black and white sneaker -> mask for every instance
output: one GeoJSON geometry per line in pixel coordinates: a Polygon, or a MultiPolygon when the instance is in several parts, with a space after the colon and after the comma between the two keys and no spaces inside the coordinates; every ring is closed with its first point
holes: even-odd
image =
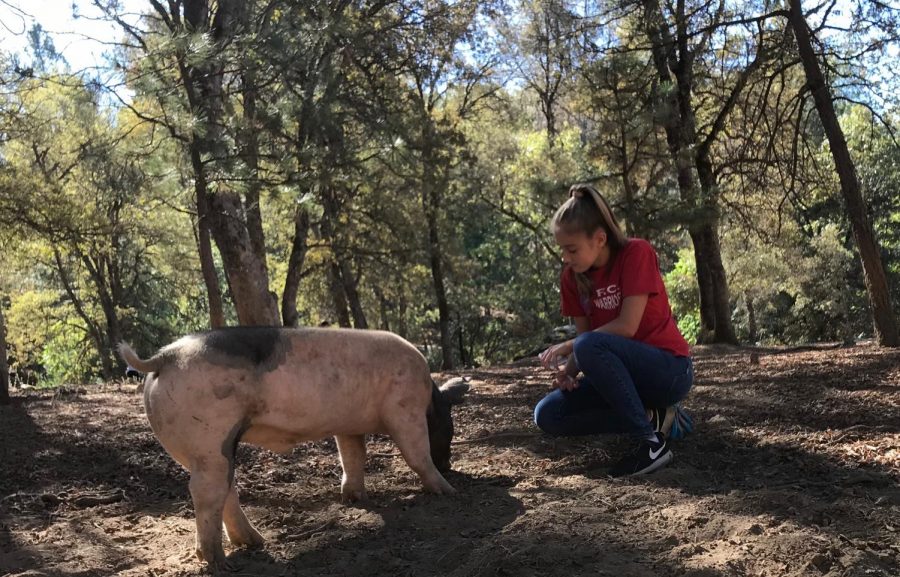
{"type": "Polygon", "coordinates": [[[610,471],[610,475],[614,477],[648,474],[667,465],[674,457],[668,446],[667,440],[663,434],[656,432],[656,441],[646,440],[642,441],[636,450],[619,461],[610,471]]]}

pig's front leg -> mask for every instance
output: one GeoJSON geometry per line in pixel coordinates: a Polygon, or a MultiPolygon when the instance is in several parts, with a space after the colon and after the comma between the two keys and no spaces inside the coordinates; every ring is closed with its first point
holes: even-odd
{"type": "Polygon", "coordinates": [[[401,413],[388,421],[389,432],[409,466],[419,477],[425,488],[429,491],[436,494],[452,494],[456,492],[436,468],[431,458],[428,431],[425,416],[416,416],[401,413]]]}
{"type": "Polygon", "coordinates": [[[367,496],[364,485],[365,453],[365,435],[337,435],[335,437],[343,470],[341,489],[342,501],[347,502],[353,502],[365,500],[367,496]]]}

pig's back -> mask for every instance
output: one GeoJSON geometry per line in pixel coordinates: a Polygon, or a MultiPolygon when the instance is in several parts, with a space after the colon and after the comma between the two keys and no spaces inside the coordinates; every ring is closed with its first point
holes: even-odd
{"type": "Polygon", "coordinates": [[[285,362],[261,378],[257,409],[252,422],[274,427],[295,429],[309,439],[335,434],[360,434],[384,430],[384,418],[387,413],[403,410],[424,414],[431,397],[431,380],[427,362],[419,351],[404,339],[389,332],[348,329],[295,329],[285,332],[290,343],[285,362]]]}

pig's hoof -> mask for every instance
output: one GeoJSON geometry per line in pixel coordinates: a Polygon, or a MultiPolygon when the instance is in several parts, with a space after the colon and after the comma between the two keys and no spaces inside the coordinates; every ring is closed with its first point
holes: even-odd
{"type": "Polygon", "coordinates": [[[207,563],[207,571],[213,575],[218,575],[233,572],[238,568],[235,564],[223,557],[220,561],[207,563]]]}
{"type": "Polygon", "coordinates": [[[236,547],[241,547],[251,549],[261,548],[265,544],[265,540],[255,529],[251,531],[253,532],[246,535],[237,536],[233,537],[229,534],[229,542],[236,547]]]}
{"type": "Polygon", "coordinates": [[[362,502],[367,500],[367,494],[365,489],[358,489],[342,488],[341,492],[342,498],[342,502],[346,504],[350,504],[358,502],[362,502]]]}
{"type": "Polygon", "coordinates": [[[196,549],[196,553],[201,562],[206,561],[205,572],[214,575],[218,575],[223,573],[235,571],[236,567],[234,564],[225,557],[224,550],[218,551],[209,556],[204,555],[200,549],[196,549]]]}
{"type": "Polygon", "coordinates": [[[426,486],[426,489],[431,492],[438,495],[451,495],[457,492],[446,480],[440,478],[440,480],[426,486]]]}

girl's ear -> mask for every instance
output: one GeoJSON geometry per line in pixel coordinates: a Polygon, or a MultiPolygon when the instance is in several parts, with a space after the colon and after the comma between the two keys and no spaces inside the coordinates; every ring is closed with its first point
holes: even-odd
{"type": "Polygon", "coordinates": [[[608,240],[606,231],[599,227],[592,236],[593,240],[601,246],[605,246],[608,240]]]}

